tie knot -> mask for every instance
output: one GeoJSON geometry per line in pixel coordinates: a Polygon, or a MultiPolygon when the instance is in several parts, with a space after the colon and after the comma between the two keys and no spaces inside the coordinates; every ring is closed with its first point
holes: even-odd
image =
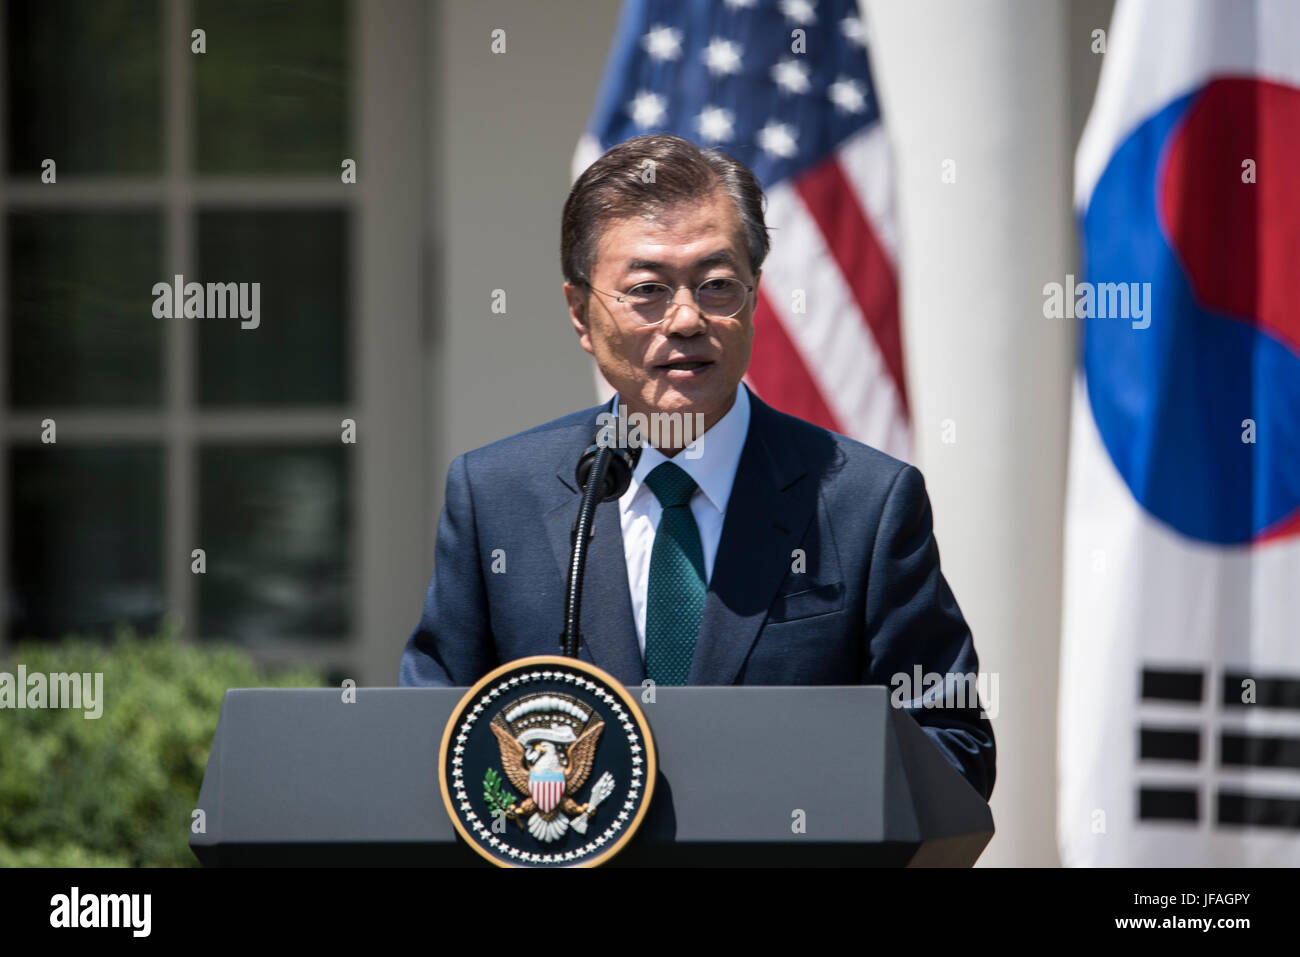
{"type": "Polygon", "coordinates": [[[664,508],[687,505],[697,486],[694,480],[678,466],[670,462],[663,462],[648,474],[645,481],[664,508]]]}

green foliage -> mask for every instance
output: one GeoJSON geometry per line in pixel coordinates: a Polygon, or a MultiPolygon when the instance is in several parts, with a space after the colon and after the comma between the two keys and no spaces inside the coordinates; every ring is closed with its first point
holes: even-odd
{"type": "Polygon", "coordinates": [[[191,866],[197,863],[188,845],[190,823],[225,691],[233,687],[321,687],[323,676],[306,670],[262,676],[247,653],[234,647],[182,644],[169,635],[146,639],[122,630],[111,643],[70,639],[55,643],[20,643],[0,670],[15,674],[20,663],[28,673],[103,672],[102,716],[89,720],[82,709],[0,710],[0,866],[191,866]]]}
{"type": "Polygon", "coordinates": [[[509,812],[517,801],[515,795],[504,787],[500,777],[494,769],[489,768],[485,774],[484,781],[484,798],[489,808],[494,815],[509,812]]]}

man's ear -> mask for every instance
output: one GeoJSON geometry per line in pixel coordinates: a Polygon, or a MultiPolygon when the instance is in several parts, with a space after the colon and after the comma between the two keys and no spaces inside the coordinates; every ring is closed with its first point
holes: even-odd
{"type": "Polygon", "coordinates": [[[593,353],[588,309],[589,301],[589,291],[584,285],[571,283],[566,281],[563,287],[572,326],[577,334],[582,348],[589,353],[593,353]]]}

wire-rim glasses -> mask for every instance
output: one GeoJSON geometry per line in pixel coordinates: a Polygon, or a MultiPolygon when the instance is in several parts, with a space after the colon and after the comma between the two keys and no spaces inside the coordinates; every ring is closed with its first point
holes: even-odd
{"type": "MultiPolygon", "coordinates": [[[[715,277],[702,281],[693,291],[693,299],[701,315],[710,319],[725,319],[734,317],[744,308],[754,287],[734,277],[715,277]]],[[[586,282],[588,288],[611,297],[624,306],[634,319],[645,325],[656,325],[664,320],[678,288],[659,282],[641,282],[621,293],[599,289],[586,282]]]]}

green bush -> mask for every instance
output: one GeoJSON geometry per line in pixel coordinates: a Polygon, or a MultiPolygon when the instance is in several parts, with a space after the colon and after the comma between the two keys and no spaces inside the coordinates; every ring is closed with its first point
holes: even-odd
{"type": "Polygon", "coordinates": [[[144,639],[124,630],[110,643],[72,639],[54,643],[20,643],[0,670],[15,674],[20,663],[29,673],[103,672],[102,715],[97,719],[85,719],[83,709],[0,710],[0,866],[191,866],[197,863],[188,845],[189,828],[225,690],[236,687],[320,687],[324,677],[307,669],[267,676],[259,673],[248,653],[233,647],[182,644],[170,636],[144,639]]]}

